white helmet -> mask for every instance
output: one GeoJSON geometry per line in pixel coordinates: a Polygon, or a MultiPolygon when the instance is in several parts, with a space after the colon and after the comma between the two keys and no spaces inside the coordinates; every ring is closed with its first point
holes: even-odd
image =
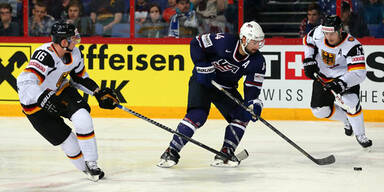
{"type": "Polygon", "coordinates": [[[261,27],[257,22],[253,21],[249,22],[245,22],[240,29],[240,36],[239,34],[240,40],[244,37],[246,38],[246,44],[244,45],[241,43],[243,49],[245,52],[245,48],[251,40],[260,41],[260,49],[264,44],[264,33],[261,27]]]}

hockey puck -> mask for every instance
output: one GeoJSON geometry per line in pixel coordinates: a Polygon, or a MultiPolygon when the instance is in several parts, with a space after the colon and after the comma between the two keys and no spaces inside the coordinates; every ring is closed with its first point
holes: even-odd
{"type": "Polygon", "coordinates": [[[353,169],[356,171],[362,171],[362,167],[354,167],[353,169]]]}

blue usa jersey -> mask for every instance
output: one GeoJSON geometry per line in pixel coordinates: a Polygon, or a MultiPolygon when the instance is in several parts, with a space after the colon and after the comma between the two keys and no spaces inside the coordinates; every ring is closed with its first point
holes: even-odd
{"type": "Polygon", "coordinates": [[[242,76],[246,76],[244,83],[244,97],[245,101],[252,100],[258,98],[261,89],[265,74],[266,67],[265,66],[265,60],[262,54],[258,50],[255,54],[242,57],[238,52],[241,47],[238,37],[230,34],[216,33],[218,34],[205,34],[198,36],[191,41],[190,50],[192,59],[194,63],[193,75],[200,73],[208,73],[214,70],[216,74],[214,80],[219,84],[226,88],[238,88],[238,82],[242,76]]]}

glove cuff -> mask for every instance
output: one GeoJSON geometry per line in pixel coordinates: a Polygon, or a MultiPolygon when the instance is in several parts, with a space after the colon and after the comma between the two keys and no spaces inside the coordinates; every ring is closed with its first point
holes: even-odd
{"type": "Polygon", "coordinates": [[[40,107],[44,107],[49,100],[52,96],[55,96],[55,92],[50,90],[45,90],[40,96],[38,99],[38,104],[39,102],[40,107]]]}
{"type": "Polygon", "coordinates": [[[303,61],[303,65],[304,67],[308,66],[317,65],[317,61],[315,59],[311,58],[305,58],[303,61]]]}

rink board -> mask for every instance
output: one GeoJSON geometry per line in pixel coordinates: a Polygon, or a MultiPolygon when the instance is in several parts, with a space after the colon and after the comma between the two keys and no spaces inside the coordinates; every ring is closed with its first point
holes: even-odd
{"type": "MultiPolygon", "coordinates": [[[[137,44],[83,44],[79,46],[84,56],[86,70],[89,74],[99,85],[111,87],[117,90],[119,98],[123,105],[130,107],[140,113],[156,118],[181,118],[185,114],[186,108],[188,88],[188,82],[193,66],[189,53],[189,46],[183,44],[161,45],[137,44]]],[[[266,59],[266,77],[260,97],[264,102],[265,109],[262,113],[264,117],[270,119],[299,120],[314,120],[309,107],[312,81],[305,77],[301,63],[304,54],[302,45],[268,45],[261,49],[266,59]]],[[[42,44],[0,43],[0,70],[0,116],[22,116],[18,99],[15,79],[18,75],[27,65],[32,52],[42,44]]],[[[362,85],[360,97],[364,112],[366,121],[384,121],[384,52],[378,50],[383,50],[384,46],[374,45],[364,46],[366,60],[367,78],[362,85]]],[[[100,117],[127,117],[128,115],[118,110],[110,111],[98,109],[96,100],[90,96],[89,102],[92,107],[92,115],[100,117]]],[[[211,111],[210,118],[222,118],[215,108],[211,111]]],[[[242,92],[242,82],[238,88],[242,92]]]]}

